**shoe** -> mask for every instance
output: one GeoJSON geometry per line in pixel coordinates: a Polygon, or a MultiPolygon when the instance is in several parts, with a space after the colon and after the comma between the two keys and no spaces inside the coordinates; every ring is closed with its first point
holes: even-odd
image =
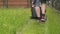
{"type": "Polygon", "coordinates": [[[46,17],[44,16],[42,16],[41,21],[44,22],[46,21],[46,17]]]}
{"type": "Polygon", "coordinates": [[[42,22],[41,21],[41,17],[38,17],[37,20],[38,23],[42,22]]]}
{"type": "Polygon", "coordinates": [[[30,19],[37,19],[37,17],[30,17],[30,19]]]}

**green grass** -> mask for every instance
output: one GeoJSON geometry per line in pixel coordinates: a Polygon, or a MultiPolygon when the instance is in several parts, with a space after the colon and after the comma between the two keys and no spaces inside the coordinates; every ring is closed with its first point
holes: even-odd
{"type": "Polygon", "coordinates": [[[59,20],[60,16],[59,14],[55,12],[55,10],[48,7],[47,8],[47,13],[46,11],[47,19],[47,20],[44,24],[43,22],[38,24],[36,20],[32,20],[30,19],[31,13],[30,9],[28,8],[0,8],[0,34],[60,34],[60,26],[59,28],[60,24],[60,18],[59,20]]]}
{"type": "Polygon", "coordinates": [[[47,14],[48,18],[47,16],[48,20],[48,25],[49,33],[52,34],[60,34],[60,14],[56,13],[56,10],[52,8],[47,8],[47,14]]]}
{"type": "Polygon", "coordinates": [[[16,32],[16,28],[17,30],[20,26],[21,28],[25,25],[23,24],[27,24],[25,22],[28,20],[29,16],[29,9],[27,10],[28,9],[16,8],[7,8],[9,9],[5,8],[1,8],[3,9],[0,9],[0,34],[14,34],[16,32]]]}

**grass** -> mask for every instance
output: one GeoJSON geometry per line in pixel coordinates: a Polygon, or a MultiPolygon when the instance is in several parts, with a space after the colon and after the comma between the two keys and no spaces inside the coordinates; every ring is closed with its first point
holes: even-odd
{"type": "Polygon", "coordinates": [[[59,14],[55,12],[55,9],[50,9],[52,8],[47,7],[47,12],[46,13],[47,17],[47,21],[45,23],[43,22],[39,24],[35,21],[37,20],[32,20],[30,19],[31,13],[31,12],[29,8],[0,8],[0,34],[60,34],[60,26],[59,28],[60,24],[60,18],[59,20],[60,16],[59,14]]]}
{"type": "Polygon", "coordinates": [[[6,9],[8,8],[4,8],[0,9],[0,26],[1,24],[0,29],[0,34],[14,34],[15,33],[17,28],[21,27],[22,28],[25,23],[28,19],[29,13],[28,14],[29,9],[27,10],[28,9],[16,8],[11,8],[13,9],[10,8],[6,9]],[[22,10],[23,10],[23,11],[22,12],[22,10]],[[26,13],[26,11],[27,11],[27,12],[26,13]]]}
{"type": "Polygon", "coordinates": [[[52,8],[51,10],[51,8],[47,8],[47,12],[48,20],[48,26],[50,34],[60,34],[60,14],[56,13],[56,10],[52,8]]]}

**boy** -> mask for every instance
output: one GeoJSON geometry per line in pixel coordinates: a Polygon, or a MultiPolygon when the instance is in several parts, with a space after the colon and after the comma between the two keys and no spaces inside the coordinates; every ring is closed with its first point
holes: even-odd
{"type": "Polygon", "coordinates": [[[46,0],[32,0],[32,7],[35,7],[35,9],[37,16],[37,20],[38,22],[45,21],[45,12],[46,8],[45,10],[46,6],[46,0]],[[42,17],[41,19],[40,12],[40,4],[41,4],[42,16],[42,17]]]}

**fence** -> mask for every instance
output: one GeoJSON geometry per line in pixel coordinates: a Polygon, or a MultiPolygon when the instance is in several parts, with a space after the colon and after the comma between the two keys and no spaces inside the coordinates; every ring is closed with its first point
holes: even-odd
{"type": "Polygon", "coordinates": [[[51,0],[50,6],[51,6],[56,9],[60,11],[60,0],[51,0]]]}
{"type": "Polygon", "coordinates": [[[0,6],[8,7],[12,6],[19,7],[29,7],[30,5],[30,0],[0,0],[0,6]]]}

